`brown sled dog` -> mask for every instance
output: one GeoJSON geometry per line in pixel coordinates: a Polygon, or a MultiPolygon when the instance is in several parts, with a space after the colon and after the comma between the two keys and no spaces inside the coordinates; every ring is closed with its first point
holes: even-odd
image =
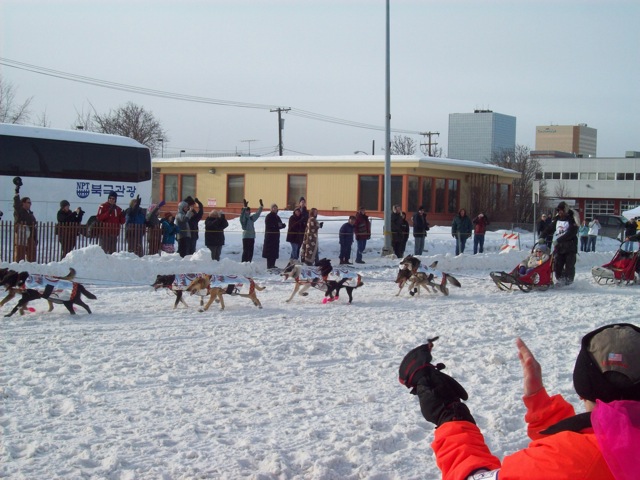
{"type": "Polygon", "coordinates": [[[197,278],[188,286],[186,291],[190,292],[192,295],[197,293],[202,290],[206,290],[210,297],[208,303],[202,308],[202,312],[208,310],[212,303],[216,301],[220,303],[221,310],[224,310],[225,306],[224,302],[223,295],[228,295],[245,297],[251,299],[255,306],[262,309],[262,305],[257,297],[256,291],[262,291],[265,287],[258,286],[253,279],[248,277],[234,276],[212,275],[204,274],[199,278],[197,278]],[[248,293],[241,293],[241,288],[248,285],[248,293]]]}
{"type": "Polygon", "coordinates": [[[440,292],[447,296],[449,293],[448,283],[461,288],[460,282],[451,274],[437,270],[437,260],[427,267],[421,265],[421,260],[409,254],[401,263],[401,267],[396,278],[396,282],[399,286],[398,296],[406,283],[409,283],[409,294],[413,296],[418,293],[421,287],[427,291],[440,292]]]}

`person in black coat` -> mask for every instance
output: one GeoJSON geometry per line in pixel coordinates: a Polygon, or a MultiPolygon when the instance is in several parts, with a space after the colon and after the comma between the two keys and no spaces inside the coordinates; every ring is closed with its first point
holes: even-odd
{"type": "Polygon", "coordinates": [[[228,227],[228,223],[223,212],[214,210],[212,210],[205,221],[205,246],[210,249],[212,260],[220,261],[221,249],[225,242],[224,229],[228,227]]]}
{"type": "Polygon", "coordinates": [[[82,218],[85,212],[79,207],[72,211],[70,209],[70,203],[66,200],[62,200],[60,203],[60,209],[57,214],[57,221],[56,232],[61,245],[62,255],[63,259],[69,252],[75,248],[77,236],[79,232],[78,227],[82,221],[82,218]]]}
{"type": "Polygon", "coordinates": [[[393,205],[391,217],[390,221],[390,225],[392,237],[392,247],[395,254],[397,258],[401,258],[402,256],[400,249],[402,237],[401,232],[402,225],[401,206],[397,205],[393,205]]]}
{"type": "Polygon", "coordinates": [[[301,208],[297,207],[289,219],[286,240],[291,246],[291,251],[290,260],[297,260],[300,256],[300,250],[304,237],[306,221],[302,215],[301,208]]]}
{"type": "Polygon", "coordinates": [[[553,252],[555,276],[558,283],[568,285],[573,282],[575,275],[575,266],[578,249],[578,233],[579,227],[576,222],[574,217],[574,213],[563,200],[557,207],[557,214],[551,224],[542,231],[540,235],[539,243],[546,243],[546,239],[548,235],[552,235],[554,248],[553,252]]]}
{"type": "Polygon", "coordinates": [[[275,263],[279,256],[280,230],[287,226],[282,221],[278,214],[278,208],[277,204],[272,204],[270,213],[265,216],[265,234],[263,246],[262,257],[267,259],[267,269],[271,269],[275,268],[275,263]]]}
{"type": "MultiPolygon", "coordinates": [[[[539,222],[537,226],[537,232],[538,238],[542,238],[541,233],[552,223],[552,219],[548,215],[543,213],[539,222]]],[[[545,239],[548,248],[551,250],[553,235],[548,235],[545,239]]]]}
{"type": "Polygon", "coordinates": [[[400,242],[399,251],[400,255],[397,257],[403,258],[407,243],[409,238],[410,232],[410,226],[406,218],[406,213],[402,211],[401,216],[402,219],[401,223],[401,227],[400,234],[401,238],[400,242]]]}
{"type": "Polygon", "coordinates": [[[194,199],[189,196],[183,201],[186,201],[191,210],[196,203],[198,207],[191,218],[188,221],[190,233],[190,237],[187,254],[188,255],[195,253],[197,247],[196,247],[199,236],[199,222],[203,217],[204,209],[202,204],[197,197],[194,199]]]}

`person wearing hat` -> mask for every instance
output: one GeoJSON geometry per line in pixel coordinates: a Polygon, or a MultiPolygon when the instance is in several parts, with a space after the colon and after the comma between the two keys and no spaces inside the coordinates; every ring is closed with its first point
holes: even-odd
{"type": "Polygon", "coordinates": [[[121,227],[126,221],[123,210],[117,204],[118,194],[112,190],[108,192],[108,197],[107,201],[99,206],[96,219],[100,224],[98,228],[99,234],[99,243],[101,247],[106,254],[111,254],[116,252],[118,236],[120,233],[121,227]]]}
{"type": "Polygon", "coordinates": [[[15,231],[14,256],[14,261],[18,262],[25,259],[28,262],[36,262],[36,248],[38,241],[37,221],[31,207],[32,203],[30,197],[24,197],[20,198],[19,191],[22,184],[20,177],[14,179],[15,188],[14,205],[14,227],[15,231]],[[18,184],[15,179],[19,179],[18,184]]]}
{"type": "Polygon", "coordinates": [[[170,254],[175,253],[175,245],[176,237],[180,231],[179,227],[174,223],[175,217],[171,212],[165,212],[161,221],[160,222],[160,227],[162,232],[161,249],[162,251],[170,254]]]}
{"type": "Polygon", "coordinates": [[[259,208],[253,215],[249,206],[249,202],[245,199],[243,199],[243,207],[240,216],[240,223],[243,229],[242,236],[242,242],[243,248],[241,260],[243,262],[252,262],[254,252],[256,231],[255,233],[255,222],[259,219],[263,209],[263,202],[261,198],[259,201],[259,208]]]}
{"type": "Polygon", "coordinates": [[[463,401],[468,399],[467,392],[457,381],[440,371],[444,365],[431,365],[431,353],[421,346],[408,353],[400,366],[400,381],[417,395],[423,417],[437,426],[432,447],[443,479],[549,479],[560,478],[590,480],[637,479],[637,458],[640,436],[640,328],[631,324],[621,323],[601,327],[583,336],[573,372],[573,387],[583,401],[586,412],[576,415],[573,407],[560,395],[550,396],[544,388],[541,367],[525,343],[519,337],[516,342],[524,379],[524,402],[526,409],[527,433],[532,441],[528,447],[508,455],[501,460],[492,455],[468,407],[463,401]]]}
{"type": "Polygon", "coordinates": [[[521,276],[531,272],[532,270],[541,265],[550,259],[549,250],[546,244],[540,244],[535,247],[533,252],[520,264],[518,268],[518,272],[521,276]]]}
{"type": "Polygon", "coordinates": [[[282,221],[278,214],[278,204],[272,203],[270,212],[266,215],[264,220],[265,228],[262,257],[267,260],[267,269],[276,269],[276,261],[279,257],[280,234],[280,230],[287,226],[282,221]]]}
{"type": "Polygon", "coordinates": [[[397,258],[401,258],[400,248],[402,239],[402,210],[400,205],[396,204],[392,206],[392,212],[390,222],[391,233],[392,239],[391,243],[394,253],[397,258]]]}
{"type": "Polygon", "coordinates": [[[423,206],[421,205],[416,213],[412,216],[414,243],[414,255],[423,255],[425,242],[430,226],[427,220],[426,214],[423,206]]]}
{"type": "Polygon", "coordinates": [[[569,285],[573,282],[575,275],[575,266],[578,249],[578,233],[579,227],[576,222],[574,217],[574,213],[563,200],[558,205],[557,209],[557,214],[553,221],[540,233],[539,243],[546,243],[547,236],[551,235],[552,239],[554,263],[554,271],[558,285],[569,285]]]}
{"type": "Polygon", "coordinates": [[[66,200],[62,200],[60,203],[60,209],[57,213],[57,224],[55,230],[61,246],[62,256],[63,259],[69,252],[75,248],[77,236],[79,232],[78,227],[82,221],[84,211],[79,207],[72,211],[70,209],[70,203],[66,200]]]}

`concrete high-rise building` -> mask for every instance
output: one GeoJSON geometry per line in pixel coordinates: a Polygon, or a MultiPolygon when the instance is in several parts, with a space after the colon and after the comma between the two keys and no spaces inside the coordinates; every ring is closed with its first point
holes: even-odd
{"type": "Polygon", "coordinates": [[[490,161],[494,155],[500,155],[505,151],[515,151],[516,139],[516,117],[493,112],[489,110],[476,110],[472,113],[455,113],[449,114],[448,142],[448,158],[470,160],[486,163],[490,161]]]}
{"type": "Polygon", "coordinates": [[[553,151],[570,153],[580,157],[596,156],[597,144],[597,129],[589,127],[585,124],[580,124],[573,126],[560,125],[540,126],[536,126],[536,134],[535,151],[553,151]]]}

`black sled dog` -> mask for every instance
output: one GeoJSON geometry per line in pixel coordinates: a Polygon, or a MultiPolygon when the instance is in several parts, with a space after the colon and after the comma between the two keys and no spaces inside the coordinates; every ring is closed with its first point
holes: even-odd
{"type": "Polygon", "coordinates": [[[22,295],[16,306],[4,317],[10,317],[18,311],[22,315],[30,301],[43,298],[49,302],[49,312],[53,309],[53,303],[63,304],[72,315],[76,314],[73,308],[74,305],[82,306],[90,315],[92,312],[88,305],[83,302],[82,295],[90,299],[96,299],[95,295],[88,291],[82,284],[72,281],[76,273],[74,269],[70,269],[69,275],[63,277],[59,277],[36,274],[30,275],[27,271],[5,276],[3,283],[4,287],[17,289],[15,293],[22,295]]]}

